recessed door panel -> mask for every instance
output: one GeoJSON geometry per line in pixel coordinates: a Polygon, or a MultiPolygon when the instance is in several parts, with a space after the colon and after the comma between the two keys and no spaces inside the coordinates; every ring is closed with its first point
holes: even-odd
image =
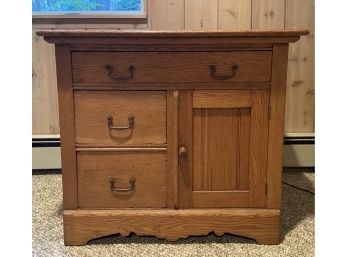
{"type": "Polygon", "coordinates": [[[250,108],[216,109],[218,108],[208,109],[201,108],[194,109],[193,136],[194,134],[193,171],[193,191],[219,191],[248,190],[249,162],[250,120],[250,108]]]}
{"type": "Polygon", "coordinates": [[[254,207],[265,207],[265,193],[268,133],[268,114],[269,94],[268,90],[197,90],[190,93],[185,92],[181,100],[186,103],[179,102],[184,109],[179,113],[179,122],[187,124],[179,124],[179,147],[185,148],[185,155],[179,157],[180,163],[179,186],[180,208],[254,207]]]}

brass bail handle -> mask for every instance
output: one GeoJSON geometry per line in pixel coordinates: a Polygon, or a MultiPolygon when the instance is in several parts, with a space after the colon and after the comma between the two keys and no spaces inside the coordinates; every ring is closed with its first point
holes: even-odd
{"type": "Polygon", "coordinates": [[[114,126],[113,123],[113,117],[111,116],[109,116],[105,119],[107,119],[107,124],[109,129],[118,130],[125,130],[129,129],[132,130],[134,128],[135,124],[135,117],[132,115],[131,114],[128,118],[128,126],[114,126]]]}
{"type": "Polygon", "coordinates": [[[109,183],[110,181],[110,187],[113,192],[126,192],[131,191],[135,189],[135,178],[133,177],[131,178],[130,178],[129,182],[130,186],[127,188],[117,188],[115,184],[116,184],[116,179],[114,178],[110,178],[109,183]]]}
{"type": "Polygon", "coordinates": [[[129,65],[128,67],[128,71],[129,75],[125,76],[118,76],[114,73],[114,69],[112,65],[111,64],[107,64],[106,66],[105,64],[105,69],[107,70],[109,78],[116,81],[125,81],[133,79],[134,75],[134,67],[133,65],[129,65]]]}
{"type": "Polygon", "coordinates": [[[232,73],[229,75],[217,75],[217,69],[216,65],[210,65],[211,76],[213,79],[220,80],[226,80],[234,78],[236,75],[237,69],[238,71],[238,66],[235,64],[234,63],[231,67],[231,69],[232,73]]]}

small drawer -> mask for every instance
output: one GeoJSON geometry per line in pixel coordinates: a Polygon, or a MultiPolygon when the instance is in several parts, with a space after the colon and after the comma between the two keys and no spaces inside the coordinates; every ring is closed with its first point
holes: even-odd
{"type": "Polygon", "coordinates": [[[78,198],[79,208],[159,208],[166,207],[166,154],[162,152],[133,153],[121,152],[78,152],[77,156],[78,178],[78,198]]]}
{"type": "Polygon", "coordinates": [[[88,146],[145,146],[162,145],[166,144],[166,93],[163,91],[75,91],[74,95],[75,107],[75,120],[76,142],[79,147],[88,146]]]}
{"type": "Polygon", "coordinates": [[[204,83],[237,83],[260,82],[269,82],[271,77],[271,67],[272,51],[232,51],[228,52],[76,52],[72,53],[73,83],[84,83],[96,86],[96,83],[106,84],[129,83],[191,83],[195,82],[204,83]]]}

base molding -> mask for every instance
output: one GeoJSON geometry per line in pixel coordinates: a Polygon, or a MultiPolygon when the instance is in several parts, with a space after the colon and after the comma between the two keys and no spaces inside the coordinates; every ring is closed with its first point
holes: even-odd
{"type": "Polygon", "coordinates": [[[206,235],[213,231],[218,236],[228,233],[254,239],[261,244],[279,244],[280,220],[280,210],[258,209],[192,209],[182,210],[160,209],[152,210],[64,210],[64,239],[65,245],[85,245],[90,240],[101,237],[118,233],[122,236],[127,236],[132,232],[140,236],[145,235],[151,235],[159,238],[173,241],[182,238],[186,238],[191,235],[206,235]]]}

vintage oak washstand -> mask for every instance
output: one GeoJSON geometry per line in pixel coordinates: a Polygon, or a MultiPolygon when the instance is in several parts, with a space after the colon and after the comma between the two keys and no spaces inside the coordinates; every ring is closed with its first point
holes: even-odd
{"type": "Polygon", "coordinates": [[[288,52],[288,44],[297,41],[301,35],[309,34],[307,30],[171,32],[159,31],[45,30],[37,32],[48,42],[56,44],[56,55],[62,154],[65,245],[83,245],[93,238],[118,233],[126,237],[131,231],[139,235],[154,235],[160,238],[174,240],[192,235],[205,235],[213,231],[219,236],[226,232],[252,238],[263,244],[275,244],[279,242],[280,221],[282,150],[288,52]]]}

